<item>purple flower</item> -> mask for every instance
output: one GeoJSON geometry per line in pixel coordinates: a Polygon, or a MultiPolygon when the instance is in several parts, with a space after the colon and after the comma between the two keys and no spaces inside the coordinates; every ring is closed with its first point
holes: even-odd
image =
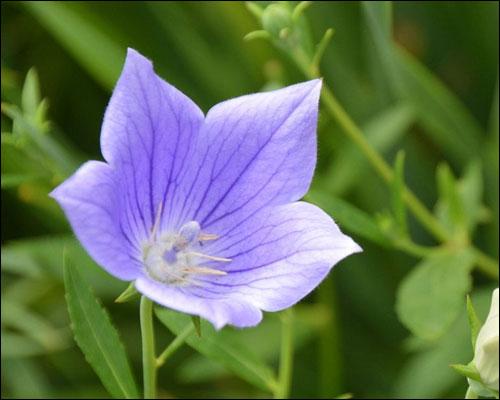
{"type": "Polygon", "coordinates": [[[106,162],[88,161],[51,194],[62,206],[77,237],[96,262],[112,275],[123,280],[134,281],[138,291],[162,305],[208,319],[218,330],[226,324],[242,327],[257,325],[262,319],[262,311],[277,311],[292,306],[316,287],[336,262],[361,249],[352,239],[342,233],[330,217],[314,205],[297,201],[308,191],[316,161],[316,128],[321,80],[313,80],[271,92],[248,95],[223,102],[213,107],[206,115],[187,97],[155,74],[151,62],[130,48],[124,67],[105,114],[101,137],[101,150],[106,162]]]}

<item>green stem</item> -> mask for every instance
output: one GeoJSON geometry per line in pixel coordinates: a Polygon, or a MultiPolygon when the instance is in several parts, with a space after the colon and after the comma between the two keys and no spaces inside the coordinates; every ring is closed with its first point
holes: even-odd
{"type": "Polygon", "coordinates": [[[382,178],[388,182],[392,182],[393,178],[393,172],[391,168],[366,139],[362,132],[346,112],[335,97],[329,88],[324,83],[323,88],[322,99],[323,103],[332,116],[335,118],[344,131],[359,148],[382,178]]]}
{"type": "Polygon", "coordinates": [[[279,381],[276,390],[274,394],[274,398],[279,399],[284,399],[288,398],[290,390],[291,378],[293,370],[293,354],[294,350],[293,341],[293,309],[290,308],[281,314],[282,322],[281,353],[280,356],[279,381]]]}
{"type": "Polygon", "coordinates": [[[157,368],[161,367],[172,354],[179,348],[180,348],[187,338],[195,331],[195,327],[193,323],[189,323],[181,333],[170,343],[156,360],[156,366],[157,368]]]}
{"type": "Polygon", "coordinates": [[[333,28],[328,28],[323,37],[319,43],[317,47],[316,51],[312,59],[311,65],[311,69],[313,70],[312,74],[319,75],[319,66],[325,51],[330,41],[333,36],[334,32],[333,28]]]}
{"type": "Polygon", "coordinates": [[[433,247],[423,246],[415,243],[408,239],[399,239],[401,240],[396,240],[392,242],[393,246],[398,249],[403,251],[416,257],[422,258],[426,257],[430,255],[437,250],[441,248],[441,246],[433,247]]]}
{"type": "Polygon", "coordinates": [[[342,369],[343,365],[340,347],[340,333],[337,309],[336,289],[331,275],[318,287],[318,293],[320,301],[320,305],[324,305],[326,313],[318,338],[319,352],[319,397],[324,398],[330,398],[335,394],[342,393],[343,389],[342,384],[342,369]]]}
{"type": "MultiPolygon", "coordinates": [[[[368,160],[377,172],[387,183],[391,183],[393,179],[394,173],[391,167],[377,151],[372,147],[363,134],[361,130],[350,117],[338,101],[329,87],[323,83],[322,99],[323,103],[330,114],[339,124],[342,128],[342,131],[353,141],[368,160]]],[[[403,195],[403,199],[413,214],[432,235],[440,242],[446,243],[448,239],[448,234],[446,230],[434,216],[416,196],[411,190],[405,188],[403,195]]],[[[476,257],[476,264],[479,270],[494,279],[498,279],[499,273],[499,269],[498,262],[487,255],[477,248],[473,247],[476,257]]],[[[300,49],[296,49],[293,53],[293,57],[296,63],[303,72],[310,80],[319,77],[318,71],[314,69],[304,52],[300,49]]]]}
{"type": "MultiPolygon", "coordinates": [[[[342,127],[344,131],[359,148],[378,173],[387,183],[391,183],[395,177],[392,169],[378,152],[370,144],[366,139],[361,130],[354,122],[342,107],[329,88],[325,85],[323,91],[323,102],[332,115],[342,127]]],[[[446,231],[435,218],[412,192],[407,187],[402,194],[406,204],[413,213],[435,238],[441,241],[446,241],[448,235],[446,231]]]]}
{"type": "Polygon", "coordinates": [[[499,266],[497,261],[487,255],[477,248],[473,247],[473,250],[475,254],[476,258],[477,267],[484,273],[497,281],[499,277],[499,266]]]}
{"type": "Polygon", "coordinates": [[[144,398],[151,399],[156,398],[156,369],[155,344],[153,326],[153,305],[152,301],[142,295],[140,307],[140,319],[142,339],[143,371],[144,398]]]}

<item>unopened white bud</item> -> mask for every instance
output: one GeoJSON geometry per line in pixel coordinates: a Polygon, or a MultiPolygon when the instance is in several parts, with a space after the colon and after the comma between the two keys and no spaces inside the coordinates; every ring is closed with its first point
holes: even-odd
{"type": "Polygon", "coordinates": [[[499,290],[497,287],[493,293],[490,311],[487,318],[478,335],[476,342],[474,358],[474,363],[484,385],[490,389],[497,391],[499,390],[499,302],[499,290]]]}

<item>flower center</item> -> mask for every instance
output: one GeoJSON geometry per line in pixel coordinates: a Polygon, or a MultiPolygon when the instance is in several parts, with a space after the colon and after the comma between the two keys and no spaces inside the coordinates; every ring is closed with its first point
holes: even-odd
{"type": "Polygon", "coordinates": [[[166,233],[156,238],[157,222],[153,228],[150,240],[143,246],[143,260],[146,272],[153,279],[160,282],[171,285],[185,286],[186,285],[196,283],[193,279],[193,275],[225,275],[226,272],[201,265],[209,261],[230,262],[230,259],[208,255],[201,252],[203,242],[217,239],[216,235],[207,234],[201,232],[200,225],[195,221],[190,221],[182,226],[177,233],[166,233]]]}

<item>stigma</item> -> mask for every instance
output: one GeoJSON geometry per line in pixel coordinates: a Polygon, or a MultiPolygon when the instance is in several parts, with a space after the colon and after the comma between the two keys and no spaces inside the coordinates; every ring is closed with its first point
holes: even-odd
{"type": "Polygon", "coordinates": [[[210,262],[226,263],[231,261],[230,259],[211,255],[203,253],[203,243],[218,239],[217,235],[202,232],[199,223],[195,221],[186,222],[177,232],[168,232],[158,235],[159,216],[162,212],[160,208],[149,240],[143,245],[143,261],[145,270],[149,277],[157,281],[168,285],[181,286],[196,284],[196,276],[203,275],[226,275],[225,271],[209,267],[203,264],[210,262]]]}

